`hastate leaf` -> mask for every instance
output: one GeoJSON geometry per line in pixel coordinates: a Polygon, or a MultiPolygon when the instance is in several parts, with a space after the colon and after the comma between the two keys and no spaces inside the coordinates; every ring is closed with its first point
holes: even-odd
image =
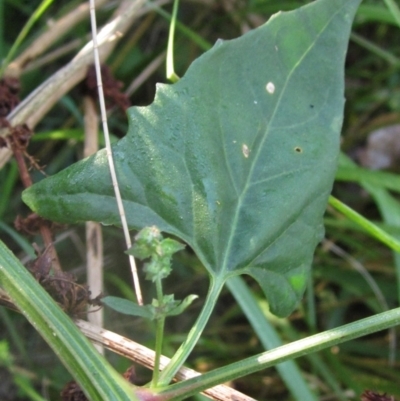
{"type": "MultiPolygon", "coordinates": [[[[158,84],[154,102],[149,107],[133,107],[128,112],[130,126],[127,136],[112,147],[129,225],[133,230],[153,225],[183,239],[193,248],[212,276],[225,279],[237,274],[249,274],[257,280],[266,294],[272,311],[280,316],[292,312],[303,292],[315,247],[323,234],[322,219],[336,170],[344,101],[343,65],[352,20],[360,0],[320,0],[292,12],[280,13],[272,17],[268,23],[232,41],[220,41],[191,65],[184,77],[174,85],[158,84]]],[[[23,199],[36,213],[61,222],[98,221],[108,224],[119,224],[119,219],[109,175],[105,151],[101,152],[35,185],[24,193],[23,199]]]]}

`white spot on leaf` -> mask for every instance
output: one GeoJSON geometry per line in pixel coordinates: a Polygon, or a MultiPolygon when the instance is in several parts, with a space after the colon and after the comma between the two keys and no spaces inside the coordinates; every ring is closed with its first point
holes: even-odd
{"type": "Polygon", "coordinates": [[[245,158],[248,158],[249,156],[250,151],[247,145],[245,144],[243,144],[242,147],[242,152],[245,158]]]}
{"type": "Polygon", "coordinates": [[[270,83],[267,83],[266,88],[267,92],[271,94],[273,94],[275,91],[275,86],[272,82],[268,82],[270,83]]]}

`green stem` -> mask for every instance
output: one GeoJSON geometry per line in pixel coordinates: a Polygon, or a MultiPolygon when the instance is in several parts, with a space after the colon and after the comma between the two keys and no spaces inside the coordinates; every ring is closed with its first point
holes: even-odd
{"type": "Polygon", "coordinates": [[[344,342],[389,328],[400,324],[400,308],[396,308],[382,313],[308,337],[274,349],[209,372],[188,380],[170,386],[157,394],[167,400],[172,399],[177,400],[183,397],[188,397],[219,384],[236,379],[278,364],[287,360],[296,358],[337,345],[344,342]]]}
{"type": "MultiPolygon", "coordinates": [[[[159,378],[160,364],[160,360],[162,353],[162,345],[163,341],[165,320],[165,316],[156,319],[156,335],[155,354],[155,358],[153,374],[152,378],[151,387],[156,387],[158,383],[159,378]]],[[[164,306],[163,294],[162,283],[161,279],[158,278],[156,281],[156,290],[160,309],[164,306]]]]}
{"type": "Polygon", "coordinates": [[[157,298],[160,306],[163,305],[163,294],[162,283],[161,279],[158,278],[156,281],[156,288],[157,298]]]}
{"type": "Polygon", "coordinates": [[[166,71],[167,79],[174,83],[179,80],[179,76],[175,73],[174,66],[173,50],[174,46],[174,36],[176,24],[178,7],[179,0],[174,0],[174,2],[171,21],[170,24],[168,43],[167,49],[166,66],[166,71]]]}
{"type": "Polygon", "coordinates": [[[159,377],[160,371],[160,361],[162,353],[162,347],[164,331],[165,319],[165,317],[156,320],[156,335],[155,356],[154,367],[151,385],[150,387],[153,388],[158,386],[159,377]]]}
{"type": "Polygon", "coordinates": [[[164,370],[161,372],[158,384],[161,387],[169,384],[176,373],[184,363],[196,344],[202,333],[210,317],[224,284],[225,280],[218,277],[217,278],[211,277],[209,290],[202,310],[195,324],[194,324],[187,337],[164,370]]]}
{"type": "Polygon", "coordinates": [[[329,198],[329,204],[348,218],[354,222],[358,224],[368,233],[389,247],[396,252],[400,252],[400,241],[383,230],[351,208],[343,203],[335,197],[331,196],[329,198]]]}

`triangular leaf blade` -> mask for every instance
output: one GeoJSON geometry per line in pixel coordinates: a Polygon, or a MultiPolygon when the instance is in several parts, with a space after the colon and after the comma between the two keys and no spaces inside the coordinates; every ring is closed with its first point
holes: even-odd
{"type": "MultiPolygon", "coordinates": [[[[343,112],[343,65],[352,19],[360,0],[320,0],[295,11],[274,16],[267,24],[233,41],[220,42],[192,64],[184,77],[176,85],[158,85],[156,96],[152,106],[129,109],[130,128],[127,136],[113,147],[121,190],[125,203],[129,226],[133,228],[154,225],[185,240],[195,251],[212,275],[226,278],[233,274],[246,273],[257,279],[268,297],[272,311],[284,316],[293,309],[303,292],[314,249],[322,234],[322,217],[335,174],[343,112]]],[[[72,222],[94,220],[109,224],[118,224],[119,219],[109,178],[105,152],[100,152],[24,192],[24,200],[38,213],[56,220],[72,222]]]]}

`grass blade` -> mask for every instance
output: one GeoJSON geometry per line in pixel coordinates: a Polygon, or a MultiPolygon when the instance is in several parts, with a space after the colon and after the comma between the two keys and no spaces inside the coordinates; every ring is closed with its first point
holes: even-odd
{"type": "Polygon", "coordinates": [[[392,14],[396,21],[400,28],[400,9],[398,4],[393,0],[384,0],[388,8],[392,14]]]}
{"type": "MultiPolygon", "coordinates": [[[[247,287],[242,278],[238,277],[233,277],[226,282],[228,287],[250,322],[265,349],[270,349],[278,347],[282,345],[281,341],[278,334],[272,324],[267,320],[250,291],[247,287]]],[[[317,401],[317,397],[310,389],[307,383],[303,378],[297,364],[293,361],[287,361],[277,365],[276,368],[279,372],[281,377],[292,394],[295,399],[299,401],[317,401]]]]}
{"type": "Polygon", "coordinates": [[[331,195],[329,199],[329,204],[335,209],[340,212],[348,218],[353,221],[360,225],[366,232],[395,251],[400,253],[400,241],[380,228],[376,225],[361,215],[353,209],[349,207],[336,198],[331,195]]]}
{"type": "Polygon", "coordinates": [[[0,286],[4,288],[15,304],[45,340],[77,381],[89,399],[99,401],[134,401],[133,389],[108,363],[105,359],[101,357],[91,344],[79,331],[70,318],[66,315],[4,244],[0,240],[0,286]]]}

